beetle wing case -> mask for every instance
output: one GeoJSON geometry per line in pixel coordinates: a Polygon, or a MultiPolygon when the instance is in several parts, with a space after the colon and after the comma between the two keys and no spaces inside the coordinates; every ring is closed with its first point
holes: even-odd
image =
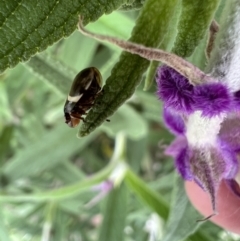
{"type": "Polygon", "coordinates": [[[65,121],[70,127],[74,127],[78,125],[81,119],[84,121],[83,115],[85,115],[88,110],[94,105],[94,101],[101,91],[102,79],[100,72],[94,67],[90,67],[83,70],[78,73],[73,82],[68,96],[64,106],[65,121]]]}

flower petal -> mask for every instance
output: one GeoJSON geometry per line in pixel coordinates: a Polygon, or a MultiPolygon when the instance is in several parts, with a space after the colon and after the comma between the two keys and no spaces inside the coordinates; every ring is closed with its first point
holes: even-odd
{"type": "Polygon", "coordinates": [[[183,179],[188,180],[192,180],[193,178],[193,176],[190,169],[189,160],[189,153],[188,144],[186,139],[185,136],[181,135],[175,139],[165,151],[165,155],[169,155],[175,158],[175,164],[176,168],[183,179]]]}
{"type": "Polygon", "coordinates": [[[209,84],[204,84],[196,86],[195,85],[194,98],[195,102],[194,103],[194,108],[197,110],[201,110],[203,116],[212,117],[216,115],[218,115],[223,112],[229,111],[231,106],[231,96],[227,88],[223,84],[219,83],[207,83],[209,84]]]}
{"type": "Polygon", "coordinates": [[[191,171],[190,164],[189,159],[190,161],[190,151],[187,146],[185,148],[181,149],[177,156],[176,157],[175,161],[175,165],[178,171],[185,180],[193,180],[194,177],[192,172],[191,171]]]}
{"type": "Polygon", "coordinates": [[[240,150],[240,118],[236,115],[232,117],[224,120],[224,121],[222,124],[219,135],[221,140],[222,140],[230,146],[234,151],[239,152],[240,150]]]}
{"type": "MultiPolygon", "coordinates": [[[[239,166],[238,163],[237,156],[235,152],[226,144],[228,143],[226,143],[221,140],[218,144],[219,144],[219,149],[221,150],[221,154],[225,162],[225,170],[222,174],[224,179],[233,179],[237,175],[239,166]]],[[[220,156],[219,158],[221,158],[220,156]]]]}
{"type": "Polygon", "coordinates": [[[207,192],[209,193],[211,200],[214,213],[216,210],[216,193],[220,183],[222,179],[230,179],[234,177],[238,168],[236,157],[223,143],[219,143],[214,147],[204,147],[200,149],[192,149],[192,155],[190,158],[190,164],[191,170],[194,176],[195,181],[207,192]]]}
{"type": "Polygon", "coordinates": [[[176,137],[174,141],[167,147],[164,153],[167,155],[171,156],[175,158],[176,158],[176,157],[182,149],[186,148],[187,146],[187,141],[185,137],[185,136],[180,135],[182,136],[180,136],[176,137]]]}
{"type": "Polygon", "coordinates": [[[172,133],[176,135],[183,134],[185,133],[185,125],[181,115],[175,111],[168,108],[164,107],[163,112],[163,116],[165,124],[170,130],[172,133]]]}
{"type": "Polygon", "coordinates": [[[163,66],[158,69],[158,74],[156,78],[157,83],[158,87],[157,94],[161,100],[162,99],[165,103],[166,107],[170,107],[178,111],[184,112],[188,112],[189,113],[193,111],[193,97],[192,99],[194,86],[190,84],[188,80],[183,76],[173,69],[167,66],[163,66]]]}
{"type": "Polygon", "coordinates": [[[240,107],[240,90],[234,93],[234,102],[235,106],[239,111],[240,107]]]}

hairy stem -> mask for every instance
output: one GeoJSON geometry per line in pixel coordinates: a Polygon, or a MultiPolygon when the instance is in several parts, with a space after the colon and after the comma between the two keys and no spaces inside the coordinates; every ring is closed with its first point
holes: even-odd
{"type": "Polygon", "coordinates": [[[80,17],[78,27],[80,32],[85,35],[102,41],[106,41],[116,45],[128,52],[139,55],[140,56],[151,61],[154,60],[159,61],[171,67],[187,78],[191,84],[195,85],[209,81],[213,81],[211,77],[207,75],[195,66],[182,58],[174,54],[158,49],[148,47],[138,44],[122,40],[112,37],[102,35],[89,32],[83,26],[82,21],[82,17],[80,17]]]}
{"type": "Polygon", "coordinates": [[[209,31],[208,44],[207,42],[206,54],[207,58],[210,58],[211,53],[213,49],[216,36],[217,32],[219,31],[219,27],[218,23],[214,20],[213,20],[210,26],[209,31]]]}

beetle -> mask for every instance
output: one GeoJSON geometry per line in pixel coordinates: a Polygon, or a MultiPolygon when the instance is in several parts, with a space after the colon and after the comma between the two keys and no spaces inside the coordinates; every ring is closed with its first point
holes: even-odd
{"type": "Polygon", "coordinates": [[[84,69],[78,73],[74,79],[69,93],[65,103],[64,108],[65,123],[70,127],[76,127],[82,119],[84,122],[84,117],[81,117],[92,107],[97,96],[101,93],[102,89],[102,77],[98,69],[94,67],[91,67],[84,69]]]}

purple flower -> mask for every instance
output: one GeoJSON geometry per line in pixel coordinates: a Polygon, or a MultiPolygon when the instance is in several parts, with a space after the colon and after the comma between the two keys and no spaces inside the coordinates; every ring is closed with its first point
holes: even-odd
{"type": "Polygon", "coordinates": [[[218,113],[222,113],[225,111],[229,111],[232,99],[231,101],[231,95],[226,87],[220,83],[210,83],[206,84],[203,84],[195,87],[194,96],[194,109],[198,110],[202,110],[202,114],[205,116],[211,117],[220,114],[218,113]]]}
{"type": "Polygon", "coordinates": [[[159,68],[157,79],[158,89],[157,93],[159,97],[164,103],[164,120],[166,125],[176,137],[172,144],[166,149],[165,153],[174,157],[176,167],[181,176],[186,180],[193,180],[204,190],[210,194],[213,211],[216,212],[216,194],[220,183],[224,178],[228,182],[230,187],[237,193],[236,185],[233,185],[235,177],[238,171],[238,161],[237,156],[240,150],[240,115],[236,111],[239,105],[240,93],[231,93],[225,85],[217,82],[188,87],[187,80],[174,70],[166,66],[159,68]]]}
{"type": "Polygon", "coordinates": [[[170,131],[174,134],[181,134],[185,133],[185,125],[183,120],[179,114],[175,111],[174,110],[172,111],[164,107],[163,112],[163,118],[165,122],[167,127],[169,127],[170,131]]]}
{"type": "Polygon", "coordinates": [[[165,103],[166,107],[168,107],[181,111],[187,112],[189,113],[193,111],[193,106],[194,100],[192,99],[193,91],[193,85],[189,84],[188,80],[184,77],[180,75],[174,70],[166,66],[164,66],[159,69],[158,73],[158,77],[157,77],[159,81],[157,81],[158,89],[157,94],[161,100],[165,103]]]}
{"type": "Polygon", "coordinates": [[[166,66],[164,66],[158,69],[157,83],[158,87],[157,94],[160,99],[164,102],[166,108],[170,108],[177,112],[186,113],[191,113],[194,111],[198,110],[202,111],[203,116],[211,117],[230,110],[233,104],[233,98],[235,101],[235,107],[240,101],[240,94],[236,93],[235,97],[229,92],[227,87],[220,83],[209,83],[196,86],[191,85],[186,78],[181,75],[173,69],[166,66]]]}

